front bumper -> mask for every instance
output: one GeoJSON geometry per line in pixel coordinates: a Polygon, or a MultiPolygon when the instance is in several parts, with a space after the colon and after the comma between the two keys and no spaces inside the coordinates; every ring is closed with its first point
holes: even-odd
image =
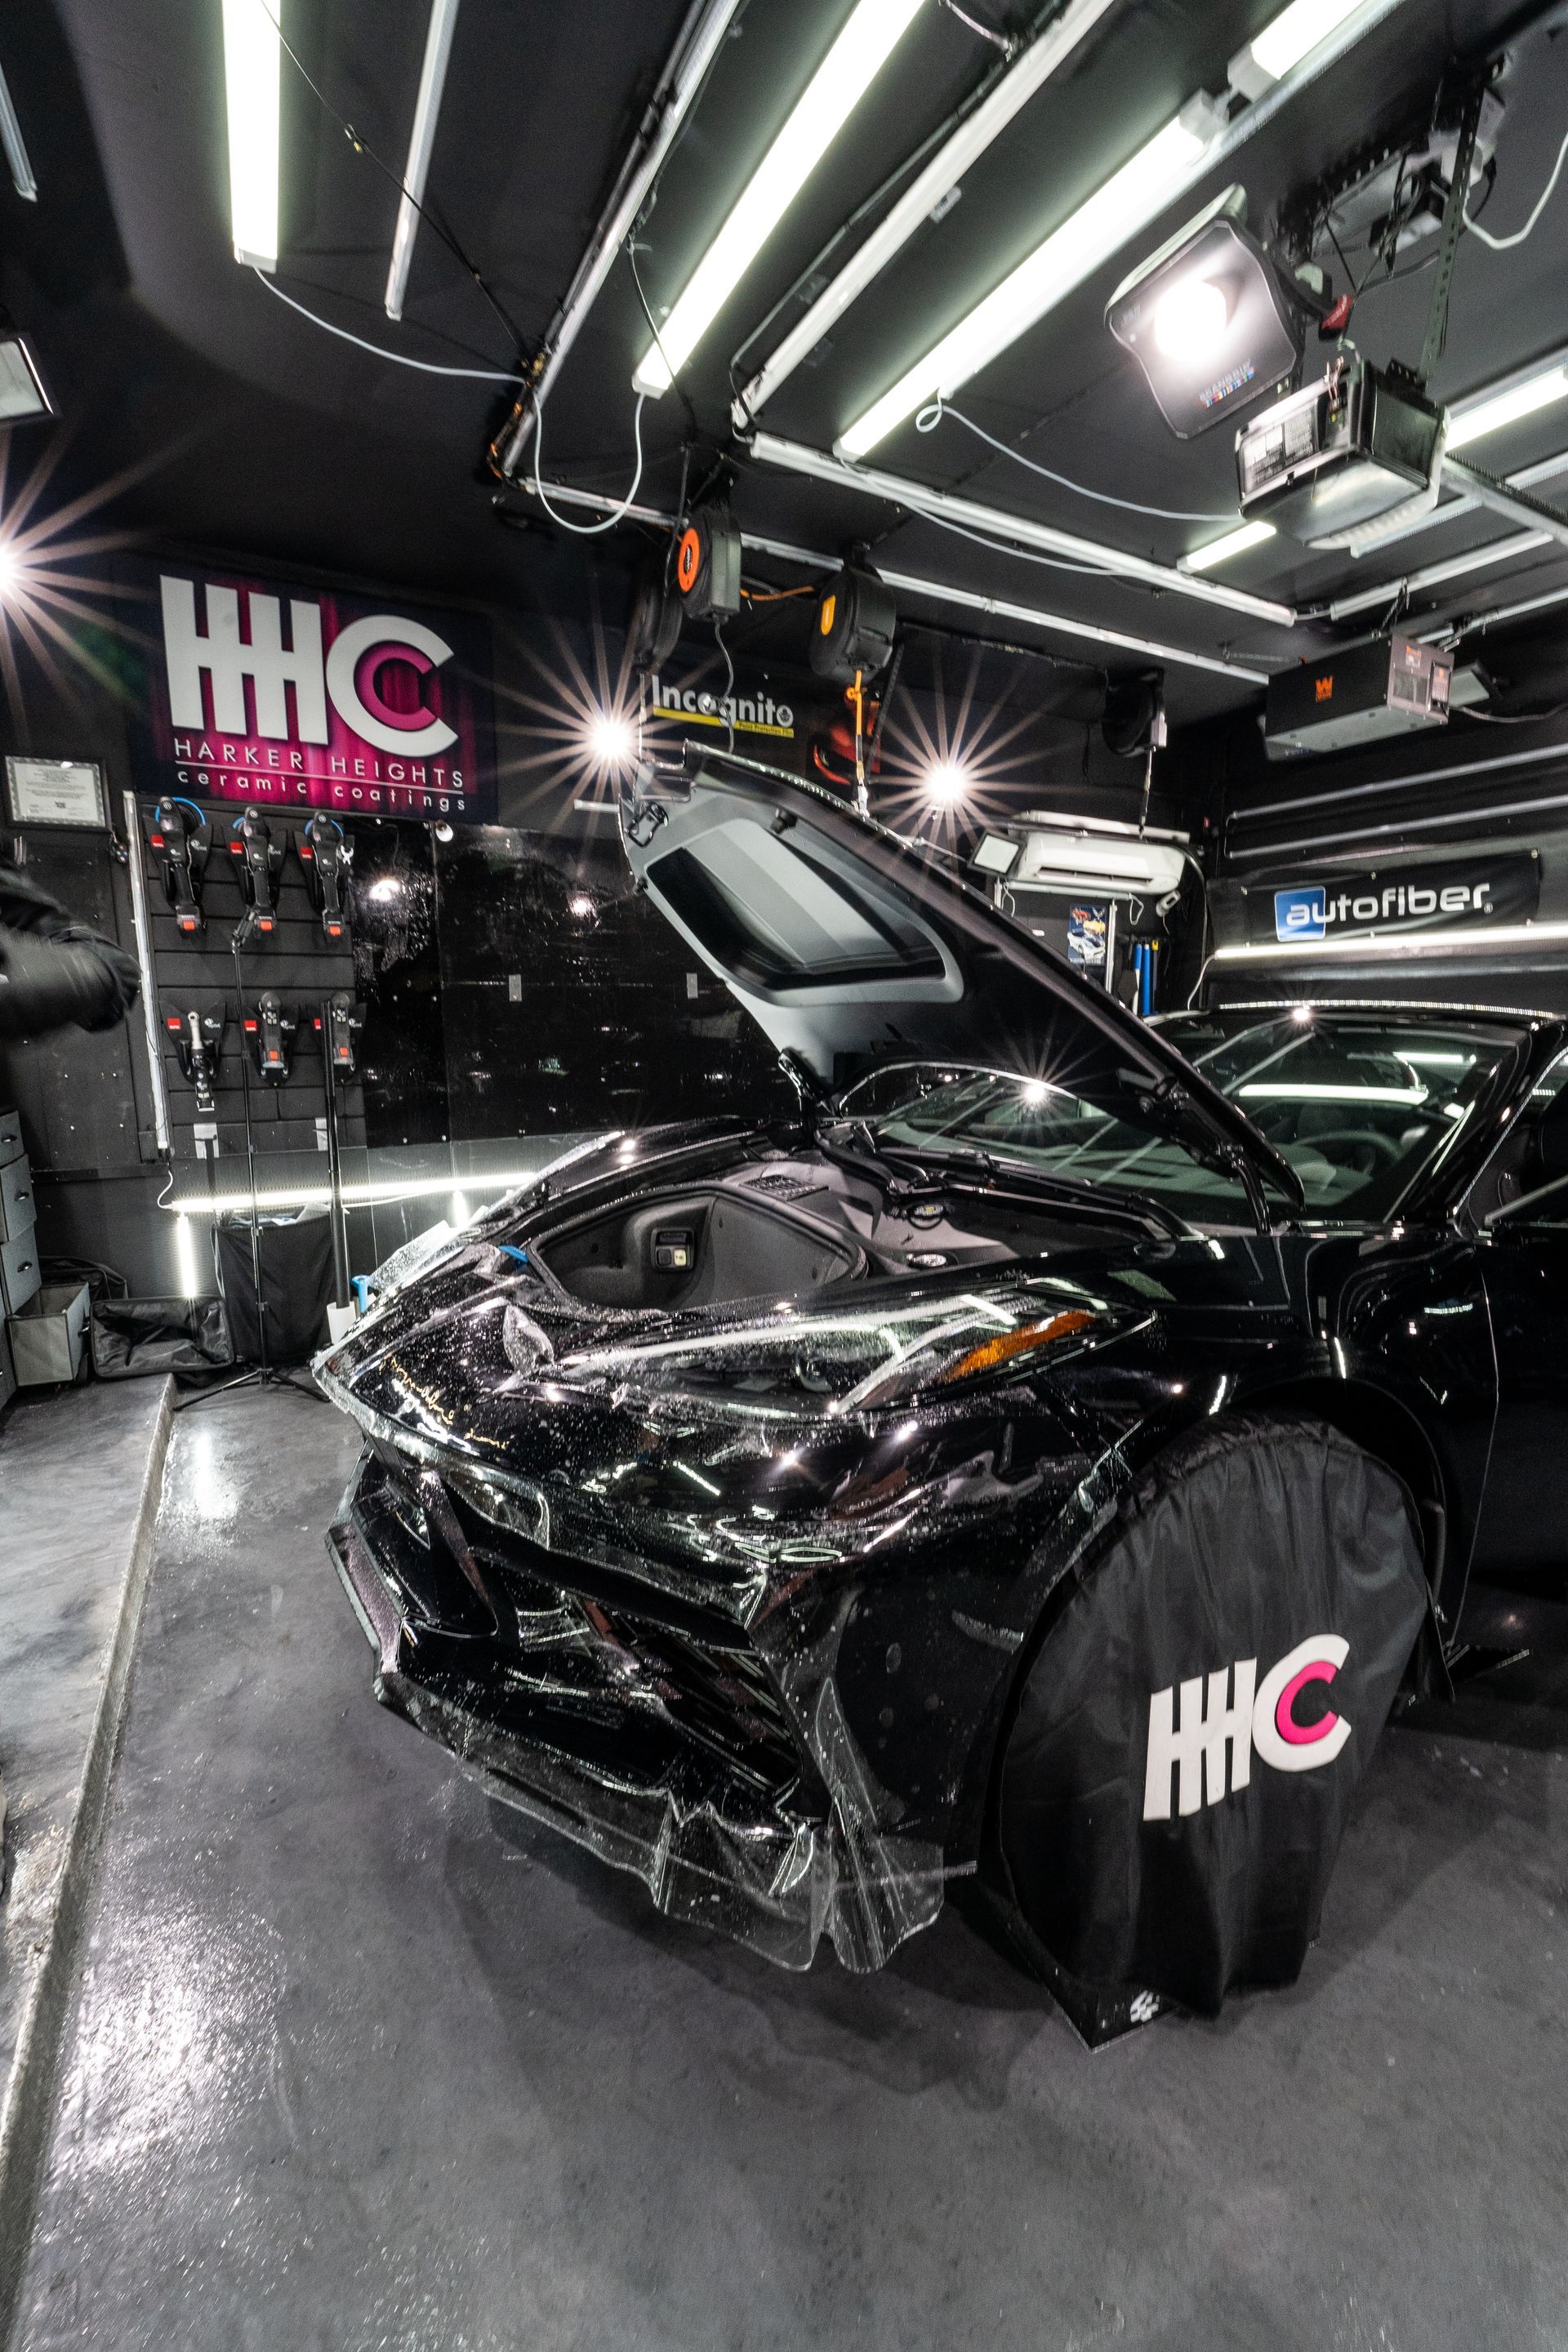
{"type": "Polygon", "coordinates": [[[640,1879],[668,1916],[718,1929],[786,1968],[806,1969],[825,1933],[847,1968],[869,1971],[940,1913],[948,1873],[940,1846],[897,1833],[894,1803],[879,1788],[846,1721],[834,1673],[835,1640],[775,1651],[752,1627],[627,1573],[547,1549],[476,1510],[471,1482],[458,1495],[430,1468],[389,1458],[385,1450],[367,1452],[328,1540],[334,1564],[377,1656],[376,1697],[447,1748],[491,1793],[640,1879]]]}

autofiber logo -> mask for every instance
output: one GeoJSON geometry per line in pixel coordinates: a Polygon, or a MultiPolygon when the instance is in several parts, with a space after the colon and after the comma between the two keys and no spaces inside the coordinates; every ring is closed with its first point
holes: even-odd
{"type": "Polygon", "coordinates": [[[1325,889],[1320,885],[1306,887],[1279,890],[1274,893],[1276,933],[1280,942],[1306,939],[1321,940],[1325,936],[1327,918],[1325,889]]]}
{"type": "Polygon", "coordinates": [[[1151,1696],[1143,1811],[1145,1822],[1171,1820],[1173,1781],[1176,1815],[1188,1816],[1249,1785],[1252,1755],[1277,1770],[1298,1773],[1325,1766],[1337,1758],[1352,1732],[1350,1720],[1330,1709],[1309,1723],[1298,1719],[1297,1704],[1310,1683],[1332,1683],[1349,1654],[1349,1643],[1338,1634],[1311,1635],[1289,1653],[1258,1683],[1255,1657],[1155,1692],[1151,1696]]]}
{"type": "MultiPolygon", "coordinates": [[[[1539,855],[1532,852],[1455,865],[1415,866],[1389,872],[1372,872],[1328,884],[1301,884],[1258,893],[1263,938],[1268,936],[1266,908],[1271,897],[1274,939],[1280,943],[1321,942],[1334,938],[1426,930],[1532,919],[1539,904],[1539,855]]],[[[1258,937],[1257,918],[1249,915],[1249,936],[1258,937]]]]}

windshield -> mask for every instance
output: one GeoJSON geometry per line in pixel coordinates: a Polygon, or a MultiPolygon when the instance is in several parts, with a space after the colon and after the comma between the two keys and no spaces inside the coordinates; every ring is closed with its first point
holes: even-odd
{"type": "MultiPolygon", "coordinates": [[[[1486,1083],[1523,1041],[1521,1030],[1452,1018],[1289,1006],[1284,1009],[1174,1016],[1160,1024],[1163,1035],[1241,1109],[1291,1165],[1300,1181],[1309,1217],[1362,1223],[1379,1219],[1463,1129],[1486,1083]]],[[[925,1063],[884,1068],[841,1097],[842,1114],[863,1123],[878,1146],[937,1156],[984,1155],[1002,1166],[1151,1198],[1194,1225],[1251,1227],[1246,1192],[1228,1170],[1205,1165],[1142,1104],[1090,1099],[1068,1086],[1019,1076],[925,1063]]]]}
{"type": "Polygon", "coordinates": [[[1522,1029],[1436,1014],[1295,1006],[1263,1012],[1241,1010],[1174,1016],[1160,1024],[1162,1034],[1234,1102],[1292,1166],[1301,1183],[1308,1213],[1319,1218],[1361,1222],[1381,1218],[1463,1129],[1490,1077],[1515,1056],[1525,1038],[1522,1029]]]}

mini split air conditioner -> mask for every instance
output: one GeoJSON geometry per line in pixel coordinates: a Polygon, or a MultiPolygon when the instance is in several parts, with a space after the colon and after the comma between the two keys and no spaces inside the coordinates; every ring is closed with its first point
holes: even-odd
{"type": "Polygon", "coordinates": [[[985,835],[972,856],[972,867],[985,879],[1004,881],[1010,893],[1025,889],[1057,895],[1162,898],[1180,888],[1187,865],[1184,835],[1115,825],[1106,821],[1055,818],[1036,824],[1027,813],[1013,828],[985,835]]]}

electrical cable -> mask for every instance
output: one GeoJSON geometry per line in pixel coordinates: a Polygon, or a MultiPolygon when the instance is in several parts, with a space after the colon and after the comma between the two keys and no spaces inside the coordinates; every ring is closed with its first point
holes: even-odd
{"type": "Polygon", "coordinates": [[[1158,509],[1093,489],[1030,459],[988,433],[939,395],[919,411],[915,419],[916,430],[925,435],[934,430],[945,416],[960,423],[993,449],[1035,474],[1085,499],[1153,519],[1217,524],[1236,522],[1235,510],[1224,515],[1158,509]]]}
{"type": "Polygon", "coordinates": [[[991,551],[1015,557],[1047,568],[1085,576],[1110,579],[1126,579],[1129,584],[1142,584],[1118,572],[1113,565],[1087,564],[1053,557],[981,533],[921,508],[910,507],[908,519],[929,523],[991,551]]]}
{"type": "Polygon", "coordinates": [[[969,15],[955,0],[942,0],[942,5],[957,19],[980,38],[996,47],[1008,57],[1014,54],[1016,45],[1003,34],[969,15]]]}
{"type": "Polygon", "coordinates": [[[635,289],[656,346],[664,361],[671,381],[686,412],[691,434],[695,436],[700,432],[696,412],[689,394],[663,344],[660,331],[643,288],[636,259],[635,231],[644,219],[657,195],[657,183],[626,239],[625,247],[635,289]]]}
{"type": "Polygon", "coordinates": [[[639,393],[634,408],[634,432],[636,446],[636,463],[632,481],[623,502],[597,523],[579,526],[560,514],[551,506],[542,486],[541,469],[543,405],[536,402],[533,441],[534,453],[533,490],[545,512],[558,527],[575,536],[597,536],[614,528],[625,519],[637,493],[644,468],[644,455],[641,425],[642,413],[647,395],[639,393]]]}
{"type": "Polygon", "coordinates": [[[732,755],[734,749],[735,723],[735,698],[734,695],[735,675],[733,660],[724,637],[722,619],[715,618],[713,625],[715,641],[725,660],[727,676],[725,700],[728,709],[726,751],[732,755]]]}
{"type": "Polygon", "coordinates": [[[1457,715],[1490,724],[1515,725],[1529,725],[1543,723],[1557,719],[1568,711],[1568,704],[1560,704],[1545,710],[1520,713],[1504,713],[1484,710],[1469,706],[1461,706],[1457,715]]]}
{"type": "Polygon", "coordinates": [[[269,274],[251,263],[253,273],[271,294],[321,330],[384,361],[429,374],[508,383],[524,383],[527,378],[516,371],[507,372],[441,364],[422,361],[373,343],[314,313],[279,287],[269,274]]]}
{"type": "Polygon", "coordinates": [[[1550,176],[1523,226],[1510,235],[1498,236],[1483,228],[1465,211],[1464,226],[1474,234],[1492,251],[1505,251],[1521,245],[1531,234],[1554,190],[1568,155],[1568,133],[1565,133],[1550,176]]]}
{"type": "Polygon", "coordinates": [[[262,8],[282,47],[310,92],[331,121],[336,123],[356,153],[364,154],[399,192],[458,261],[506,328],[513,341],[521,345],[523,339],[515,322],[493,293],[478,267],[442,222],[409,189],[400,174],[375,152],[345,117],[338,111],[309,72],[283,32],[279,18],[266,0],[261,0],[262,8]]]}

